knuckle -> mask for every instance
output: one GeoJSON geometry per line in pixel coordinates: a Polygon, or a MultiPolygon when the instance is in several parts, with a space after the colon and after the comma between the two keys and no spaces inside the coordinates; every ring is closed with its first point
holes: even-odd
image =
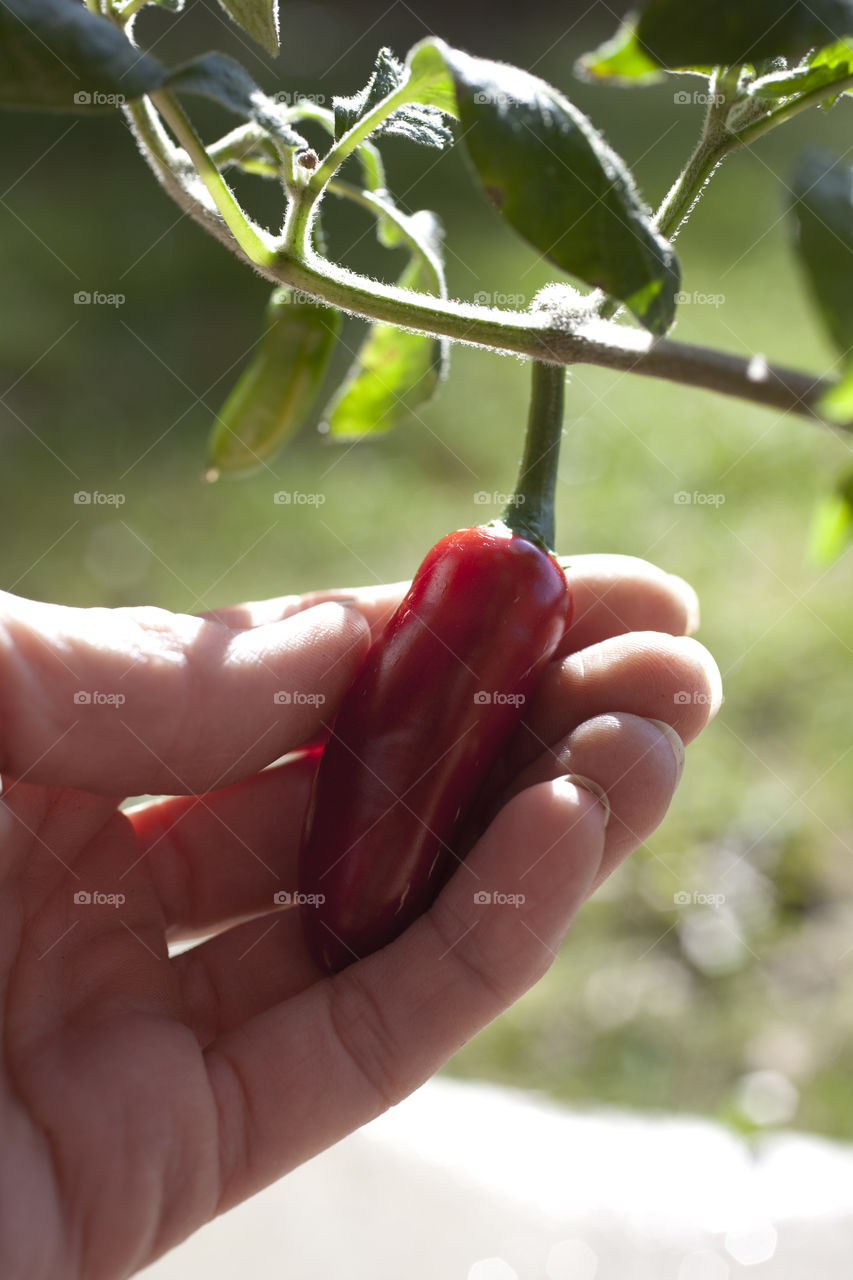
{"type": "Polygon", "coordinates": [[[408,1092],[402,1081],[405,1050],[390,1024],[380,996],[371,982],[362,975],[360,965],[356,964],[341,972],[329,986],[328,1012],[333,1033],[343,1052],[379,1102],[377,1114],[397,1104],[408,1092]]]}

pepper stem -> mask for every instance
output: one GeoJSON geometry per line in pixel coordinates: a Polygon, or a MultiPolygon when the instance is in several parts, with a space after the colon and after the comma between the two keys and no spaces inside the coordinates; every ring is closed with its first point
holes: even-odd
{"type": "Polygon", "coordinates": [[[513,532],[551,551],[555,545],[555,495],[564,410],[565,367],[534,360],[532,366],[532,393],[523,455],[513,496],[500,519],[513,532]]]}

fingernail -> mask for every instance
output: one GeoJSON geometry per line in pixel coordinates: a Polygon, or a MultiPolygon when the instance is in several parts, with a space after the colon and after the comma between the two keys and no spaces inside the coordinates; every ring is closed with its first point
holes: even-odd
{"type": "Polygon", "coordinates": [[[678,575],[670,574],[670,578],[677,584],[686,608],[685,635],[692,635],[700,628],[700,606],[699,599],[695,590],[687,581],[678,575]]]}
{"type": "Polygon", "coordinates": [[[607,827],[611,814],[611,805],[606,791],[596,782],[584,776],[575,774],[563,775],[561,780],[569,783],[592,794],[599,803],[604,813],[604,826],[607,827]]]}
{"type": "Polygon", "coordinates": [[[683,742],[677,732],[668,723],[648,717],[648,722],[654,725],[661,731],[671,747],[676,763],[677,773],[675,786],[680,782],[683,771],[685,759],[685,751],[683,742]]]}

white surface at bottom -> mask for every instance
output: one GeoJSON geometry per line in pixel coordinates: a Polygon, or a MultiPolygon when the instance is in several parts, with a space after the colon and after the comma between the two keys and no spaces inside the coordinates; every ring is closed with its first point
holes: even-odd
{"type": "Polygon", "coordinates": [[[848,1280],[853,1273],[853,1148],[800,1133],[766,1135],[755,1147],[712,1122],[692,1118],[602,1110],[579,1113],[514,1090],[435,1078],[397,1107],[212,1224],[140,1274],[147,1280],[260,1280],[280,1276],[292,1280],[580,1280],[723,1280],[748,1276],[755,1280],[848,1280]]]}

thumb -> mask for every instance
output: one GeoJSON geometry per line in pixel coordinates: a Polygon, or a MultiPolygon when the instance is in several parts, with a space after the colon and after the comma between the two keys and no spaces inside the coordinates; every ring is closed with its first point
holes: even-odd
{"type": "Polygon", "coordinates": [[[253,773],[315,734],[336,708],[369,646],[369,628],[358,610],[326,603],[278,622],[240,631],[218,622],[152,608],[80,609],[28,601],[0,592],[0,771],[9,778],[47,785],[73,787],[108,795],[197,793],[226,785],[253,773]]]}

